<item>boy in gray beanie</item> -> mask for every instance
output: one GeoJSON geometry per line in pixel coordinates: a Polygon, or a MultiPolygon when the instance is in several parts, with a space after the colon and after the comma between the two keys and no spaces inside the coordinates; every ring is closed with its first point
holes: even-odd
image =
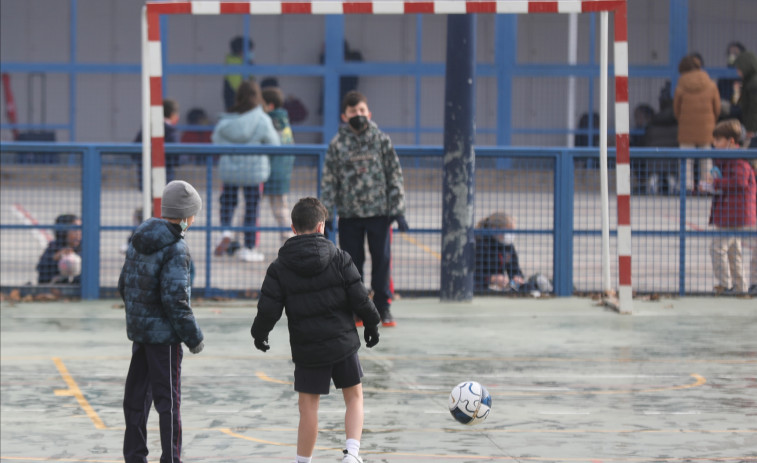
{"type": "Polygon", "coordinates": [[[181,399],[180,376],[183,353],[181,343],[185,343],[193,354],[203,350],[203,335],[193,314],[190,304],[191,291],[190,280],[191,257],[184,236],[185,231],[194,221],[202,206],[202,201],[196,190],[185,181],[172,181],[165,187],[162,202],[162,218],[150,218],[139,226],[131,239],[119,280],[118,289],[125,304],[127,336],[133,342],[131,363],[126,381],[123,405],[126,423],[123,451],[125,463],[145,463],[148,452],[146,422],[152,403],[158,412],[162,451],[161,461],[180,462],[182,428],[179,410],[181,399]]]}

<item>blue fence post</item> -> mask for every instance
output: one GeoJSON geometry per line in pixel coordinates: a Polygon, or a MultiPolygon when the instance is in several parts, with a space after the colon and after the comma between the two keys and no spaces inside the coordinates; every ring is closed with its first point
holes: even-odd
{"type": "Polygon", "coordinates": [[[336,133],[339,127],[339,118],[341,113],[340,86],[342,74],[336,72],[334,68],[341,67],[344,63],[344,15],[325,15],[325,21],[326,35],[324,53],[323,98],[322,104],[323,110],[323,143],[327,143],[336,133]]]}
{"type": "Polygon", "coordinates": [[[82,299],[98,299],[100,284],[100,239],[101,219],[100,215],[101,193],[101,154],[94,146],[90,145],[82,153],[82,176],[83,180],[82,185],[82,256],[81,295],[82,299]]]}
{"type": "Polygon", "coordinates": [[[686,256],[686,208],[687,204],[686,191],[687,176],[686,157],[679,159],[679,193],[680,197],[679,220],[679,296],[684,296],[686,279],[685,278],[686,256]]]}
{"type": "Polygon", "coordinates": [[[555,294],[559,296],[571,296],[573,292],[573,227],[574,219],[573,215],[574,199],[574,158],[570,149],[557,154],[555,162],[554,218],[554,244],[553,263],[554,273],[553,278],[555,294]]]}
{"type": "Polygon", "coordinates": [[[213,156],[208,155],[206,158],[206,205],[205,203],[207,225],[206,226],[206,237],[205,258],[206,263],[205,276],[205,294],[207,298],[209,294],[211,286],[212,260],[211,249],[214,249],[212,239],[213,187],[213,156]]]}

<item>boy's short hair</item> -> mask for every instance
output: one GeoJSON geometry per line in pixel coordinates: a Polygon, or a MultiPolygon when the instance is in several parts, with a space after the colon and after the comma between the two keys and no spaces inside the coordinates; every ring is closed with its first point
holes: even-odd
{"type": "Polygon", "coordinates": [[[275,87],[266,87],[262,89],[262,97],[266,104],[273,104],[276,109],[280,108],[283,104],[284,99],[283,92],[279,88],[275,87]]]}
{"type": "Polygon", "coordinates": [[[741,124],[738,119],[733,118],[731,119],[723,120],[716,125],[713,131],[713,138],[733,139],[739,146],[741,143],[741,134],[742,136],[741,124]]]}
{"type": "Polygon", "coordinates": [[[312,197],[306,197],[300,199],[293,208],[291,214],[292,223],[295,229],[299,233],[313,231],[317,228],[319,222],[325,222],[328,216],[328,212],[324,205],[316,198],[312,197]]]}
{"type": "Polygon", "coordinates": [[[347,93],[342,100],[341,111],[342,115],[346,111],[347,107],[352,107],[357,105],[362,102],[367,103],[367,98],[361,93],[354,90],[347,93]]]}
{"type": "Polygon", "coordinates": [[[164,118],[168,119],[178,112],[178,104],[175,100],[171,99],[163,99],[163,110],[164,118]]]}

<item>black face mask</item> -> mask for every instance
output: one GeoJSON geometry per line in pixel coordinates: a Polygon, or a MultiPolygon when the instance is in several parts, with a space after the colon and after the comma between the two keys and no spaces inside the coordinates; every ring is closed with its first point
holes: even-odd
{"type": "Polygon", "coordinates": [[[368,125],[368,120],[366,116],[360,115],[356,115],[348,120],[349,124],[352,128],[358,132],[362,132],[368,125]]]}

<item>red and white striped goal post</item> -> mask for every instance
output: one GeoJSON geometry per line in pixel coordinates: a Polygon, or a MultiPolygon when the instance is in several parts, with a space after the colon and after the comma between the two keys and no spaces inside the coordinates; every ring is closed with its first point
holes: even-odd
{"type": "Polygon", "coordinates": [[[512,14],[613,12],[614,24],[614,60],[615,94],[617,223],[619,306],[630,312],[632,305],[630,199],[630,181],[627,5],[626,0],[575,0],[547,1],[525,0],[475,1],[441,0],[435,1],[400,1],[388,0],[366,1],[272,1],[262,0],[242,2],[220,1],[203,1],[145,2],[142,13],[142,31],[143,133],[150,133],[150,137],[143,137],[143,165],[144,185],[152,185],[151,192],[145,192],[145,211],[160,211],[162,194],[166,183],[164,142],[160,16],[173,14],[206,15],[244,14],[251,15],[279,15],[302,14],[310,15],[357,14],[512,14]]]}

